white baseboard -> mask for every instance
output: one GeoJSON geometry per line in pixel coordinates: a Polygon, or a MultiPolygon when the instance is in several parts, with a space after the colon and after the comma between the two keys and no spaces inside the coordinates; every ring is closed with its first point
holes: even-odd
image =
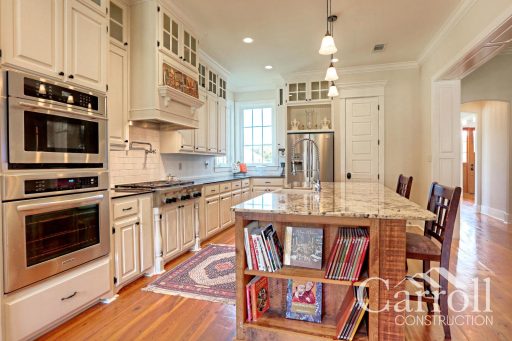
{"type": "Polygon", "coordinates": [[[506,224],[507,224],[511,221],[509,221],[510,216],[507,212],[490,207],[483,205],[481,205],[480,209],[480,213],[491,217],[502,221],[506,224]]]}
{"type": "Polygon", "coordinates": [[[474,205],[475,209],[475,213],[481,213],[481,205],[474,204],[476,205],[474,205]]]}

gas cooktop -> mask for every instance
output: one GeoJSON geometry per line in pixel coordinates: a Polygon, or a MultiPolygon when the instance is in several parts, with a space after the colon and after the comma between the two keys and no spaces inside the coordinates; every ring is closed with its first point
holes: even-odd
{"type": "Polygon", "coordinates": [[[164,180],[160,181],[154,181],[137,183],[129,184],[116,185],[115,188],[118,189],[151,189],[166,188],[179,187],[187,185],[191,185],[195,183],[192,181],[177,180],[169,181],[164,180]]]}

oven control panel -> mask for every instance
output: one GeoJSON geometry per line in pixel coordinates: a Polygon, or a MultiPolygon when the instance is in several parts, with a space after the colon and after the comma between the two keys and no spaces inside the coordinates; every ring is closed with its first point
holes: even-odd
{"type": "Polygon", "coordinates": [[[97,188],[99,185],[97,176],[90,177],[76,177],[70,178],[48,179],[26,180],[25,183],[25,194],[29,194],[42,193],[72,190],[92,188],[97,188]]]}

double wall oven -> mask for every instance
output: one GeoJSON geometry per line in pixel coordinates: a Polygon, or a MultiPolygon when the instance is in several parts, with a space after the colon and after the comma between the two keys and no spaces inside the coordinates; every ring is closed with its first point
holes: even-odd
{"type": "Polygon", "coordinates": [[[9,293],[108,254],[110,249],[109,208],[109,178],[107,168],[107,125],[104,95],[23,73],[8,71],[3,73],[2,150],[3,187],[1,192],[3,220],[4,266],[4,292],[9,293]]]}

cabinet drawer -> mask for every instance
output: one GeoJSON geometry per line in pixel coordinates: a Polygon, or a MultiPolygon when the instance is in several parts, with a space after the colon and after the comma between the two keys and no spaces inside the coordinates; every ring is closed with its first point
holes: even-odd
{"type": "Polygon", "coordinates": [[[220,192],[223,193],[231,191],[232,187],[232,184],[229,182],[225,182],[227,183],[221,183],[220,186],[220,192]]]}
{"type": "Polygon", "coordinates": [[[234,181],[231,183],[231,187],[233,191],[236,190],[241,189],[242,187],[242,181],[234,181]]]}
{"type": "Polygon", "coordinates": [[[28,339],[49,325],[71,313],[95,301],[102,295],[109,291],[110,287],[109,262],[108,257],[101,260],[93,262],[70,271],[60,276],[55,277],[36,285],[7,296],[5,302],[6,340],[28,339]]]}
{"type": "Polygon", "coordinates": [[[212,185],[208,185],[204,186],[204,196],[208,196],[210,195],[217,194],[220,192],[220,188],[218,184],[210,184],[212,185]]]}
{"type": "Polygon", "coordinates": [[[250,179],[245,179],[243,180],[242,181],[242,187],[245,188],[251,187],[250,186],[250,179]]]}
{"type": "Polygon", "coordinates": [[[113,206],[113,216],[114,220],[137,214],[138,214],[139,210],[138,209],[138,200],[136,199],[131,198],[127,200],[119,200],[114,201],[113,206]]]}
{"type": "Polygon", "coordinates": [[[253,186],[263,186],[267,187],[270,186],[274,186],[278,187],[283,186],[283,179],[281,178],[254,178],[253,181],[253,186]]]}

